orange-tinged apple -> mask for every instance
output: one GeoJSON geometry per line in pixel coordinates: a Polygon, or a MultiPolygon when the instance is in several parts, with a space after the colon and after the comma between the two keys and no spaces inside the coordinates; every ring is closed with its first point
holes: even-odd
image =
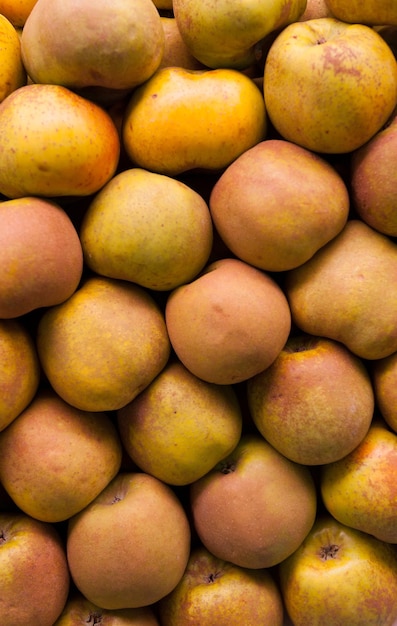
{"type": "Polygon", "coordinates": [[[83,251],[77,231],[67,213],[56,203],[45,198],[26,197],[0,202],[0,264],[2,271],[0,282],[0,318],[15,318],[40,308],[56,305],[68,299],[78,287],[83,271],[83,251]]]}
{"type": "Polygon", "coordinates": [[[193,482],[205,474],[232,451],[238,443],[242,432],[242,415],[237,396],[232,386],[211,384],[196,377],[178,361],[174,360],[169,363],[147,388],[143,391],[130,403],[117,412],[117,421],[121,440],[126,451],[139,468],[165,482],[174,485],[186,485],[193,482]]]}
{"type": "Polygon", "coordinates": [[[257,626],[261,624],[268,624],[272,626],[283,626],[283,604],[279,589],[270,571],[266,569],[254,570],[240,567],[216,557],[200,545],[192,551],[185,571],[181,580],[173,591],[159,602],[159,615],[162,626],[224,626],[257,626]]]}
{"type": "Polygon", "coordinates": [[[190,553],[190,525],[183,506],[171,487],[152,476],[144,473],[128,472],[118,474],[94,501],[78,514],[69,520],[67,538],[67,558],[73,580],[79,590],[89,601],[105,609],[137,608],[152,605],[173,590],[183,575],[190,553]],[[100,563],[101,567],[93,567],[92,563],[100,563]]]}
{"type": "Polygon", "coordinates": [[[395,108],[397,97],[397,62],[389,46],[375,30],[363,24],[351,24],[332,18],[325,17],[291,24],[282,31],[273,43],[266,58],[264,73],[264,93],[267,112],[274,127],[283,138],[319,153],[348,153],[363,145],[385,124],[395,108]]]}
{"type": "Polygon", "coordinates": [[[320,485],[322,498],[326,508],[335,519],[346,525],[369,534],[388,543],[397,544],[397,487],[395,477],[397,469],[397,434],[389,429],[381,419],[374,419],[366,436],[359,446],[344,458],[322,467],[320,485]]]}
{"type": "Polygon", "coordinates": [[[64,545],[58,532],[53,525],[36,520],[20,512],[13,513],[0,513],[0,580],[1,584],[0,623],[4,626],[52,626],[61,613],[68,596],[70,579],[64,545]]]}
{"type": "Polygon", "coordinates": [[[254,569],[268,568],[278,564],[297,549],[313,525],[316,514],[316,492],[312,476],[308,467],[294,463],[282,455],[258,434],[245,434],[233,452],[207,474],[190,486],[191,509],[194,527],[203,545],[217,557],[243,567],[254,569]]]}
{"type": "Polygon", "coordinates": [[[338,522],[330,516],[323,515],[316,520],[312,529],[300,547],[278,567],[280,578],[280,585],[286,608],[294,626],[364,626],[393,626],[397,618],[397,558],[395,550],[391,546],[368,535],[338,522]]]}
{"type": "Polygon", "coordinates": [[[21,28],[25,25],[26,20],[37,0],[0,0],[0,14],[5,16],[16,28],[21,28]]]}
{"type": "Polygon", "coordinates": [[[88,600],[79,592],[74,591],[74,593],[70,595],[60,616],[53,626],[93,626],[96,624],[99,626],[160,626],[154,611],[151,606],[137,608],[117,609],[112,610],[102,609],[88,600]]]}
{"type": "Polygon", "coordinates": [[[26,84],[27,80],[26,72],[22,60],[20,38],[16,28],[2,12],[0,2],[0,35],[1,39],[0,52],[0,103],[14,91],[26,84]]]}
{"type": "Polygon", "coordinates": [[[210,211],[217,231],[229,249],[240,259],[263,270],[272,271],[284,271],[300,265],[310,258],[315,252],[338,234],[346,223],[349,212],[349,195],[346,185],[335,169],[325,160],[308,150],[285,140],[274,139],[263,141],[246,151],[231,164],[215,183],[210,196],[210,211]]]}
{"type": "Polygon", "coordinates": [[[18,198],[31,195],[48,197],[65,196],[87,196],[96,192],[113,176],[117,167],[120,153],[120,139],[116,128],[109,114],[98,105],[60,85],[36,84],[29,83],[12,92],[0,105],[0,143],[2,147],[0,163],[0,193],[9,198],[18,198]]]}
{"type": "Polygon", "coordinates": [[[122,456],[121,444],[116,428],[107,414],[84,412],[68,405],[51,390],[42,390],[38,392],[30,404],[0,435],[0,481],[12,499],[21,510],[35,519],[46,522],[58,522],[66,520],[89,504],[115,476],[120,468],[122,456]]]}
{"type": "Polygon", "coordinates": [[[347,455],[363,440],[369,429],[374,411],[374,395],[369,375],[362,361],[338,342],[321,337],[298,334],[289,338],[284,348],[271,366],[247,381],[247,393],[251,416],[258,429],[266,440],[285,456],[298,463],[306,465],[320,465],[335,461],[347,455]]]}
{"type": "Polygon", "coordinates": [[[372,379],[377,407],[385,421],[392,430],[397,433],[397,351],[389,356],[372,362],[370,372],[372,379]]]}
{"type": "Polygon", "coordinates": [[[149,292],[134,283],[94,275],[89,277],[69,299],[60,305],[47,309],[39,320],[37,336],[37,350],[42,367],[52,387],[66,402],[83,410],[92,411],[102,411],[117,410],[129,402],[152,381],[167,363],[170,352],[170,345],[163,313],[149,292]]]}
{"type": "Polygon", "coordinates": [[[285,295],[276,282],[267,274],[238,259],[224,258],[209,264],[195,280],[172,291],[169,295],[166,303],[165,316],[169,337],[174,350],[181,362],[196,376],[208,382],[219,384],[233,384],[247,379],[268,367],[278,355],[287,340],[290,329],[290,312],[285,295]]]}

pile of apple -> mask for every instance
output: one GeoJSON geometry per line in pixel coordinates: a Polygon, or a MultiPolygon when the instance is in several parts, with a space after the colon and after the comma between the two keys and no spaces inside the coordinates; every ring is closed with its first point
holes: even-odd
{"type": "Polygon", "coordinates": [[[397,622],[397,5],[387,0],[352,2],[340,0],[133,0],[0,0],[0,626],[284,626],[391,626],[397,622]]]}

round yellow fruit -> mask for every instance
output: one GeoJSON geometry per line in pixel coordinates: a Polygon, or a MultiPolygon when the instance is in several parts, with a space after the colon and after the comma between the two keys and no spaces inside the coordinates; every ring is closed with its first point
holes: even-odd
{"type": "Polygon", "coordinates": [[[20,87],[26,84],[27,76],[22,60],[20,38],[14,26],[4,15],[0,14],[0,102],[2,102],[7,96],[20,87]]]}

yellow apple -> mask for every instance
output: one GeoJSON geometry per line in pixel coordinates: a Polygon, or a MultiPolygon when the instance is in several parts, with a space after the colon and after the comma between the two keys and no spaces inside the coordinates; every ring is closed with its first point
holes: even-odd
{"type": "Polygon", "coordinates": [[[283,626],[283,605],[279,589],[271,572],[267,569],[253,570],[243,568],[218,558],[201,546],[192,551],[185,571],[181,580],[173,591],[159,602],[159,615],[162,626],[257,626],[261,624],[268,624],[272,626],[283,626]]]}
{"type": "Polygon", "coordinates": [[[366,436],[356,449],[339,461],[322,466],[320,485],[323,502],[331,515],[343,524],[372,535],[382,541],[397,545],[397,487],[395,479],[397,463],[397,434],[389,429],[380,419],[374,419],[366,436]]]}
{"type": "Polygon", "coordinates": [[[231,69],[205,70],[189,70],[178,67],[166,67],[159,70],[144,84],[134,90],[125,112],[122,133],[122,141],[127,154],[134,165],[156,172],[174,176],[193,169],[217,170],[227,166],[239,155],[263,139],[267,129],[267,121],[263,95],[254,82],[242,73],[231,69]]]}
{"type": "Polygon", "coordinates": [[[374,388],[376,403],[379,410],[385,421],[392,430],[397,433],[397,350],[396,352],[382,359],[376,360],[372,362],[370,371],[374,388]]]}
{"type": "Polygon", "coordinates": [[[124,448],[138,467],[165,482],[174,485],[186,485],[193,482],[205,474],[232,451],[239,441],[242,429],[242,415],[236,394],[231,386],[215,385],[204,381],[191,374],[180,362],[176,360],[170,362],[148,387],[143,391],[130,403],[118,411],[117,418],[119,431],[124,448]]]}
{"type": "Polygon", "coordinates": [[[15,90],[25,85],[27,81],[27,76],[22,59],[20,38],[14,26],[1,11],[1,3],[0,6],[0,103],[15,90]]]}
{"type": "Polygon", "coordinates": [[[37,0],[0,0],[0,14],[4,16],[17,28],[21,28],[25,25],[26,20],[37,0]]]}
{"type": "Polygon", "coordinates": [[[203,477],[194,482],[190,487],[191,510],[194,527],[202,544],[214,555],[221,559],[249,569],[262,569],[277,565],[297,549],[310,530],[315,520],[317,503],[315,486],[308,467],[292,462],[281,454],[257,433],[244,435],[232,453],[203,477]]]}
{"type": "Polygon", "coordinates": [[[390,48],[377,32],[364,24],[348,24],[337,19],[325,17],[292,24],[286,27],[274,41],[266,58],[264,73],[264,93],[267,112],[274,127],[283,138],[319,153],[348,153],[365,144],[387,121],[394,109],[397,99],[397,62],[390,48]]]}
{"type": "Polygon", "coordinates": [[[173,590],[183,575],[190,553],[190,526],[182,504],[172,489],[154,477],[144,473],[127,472],[118,474],[94,501],[78,514],[69,520],[67,536],[67,556],[71,575],[76,586],[89,601],[104,609],[137,608],[152,605],[173,590]]]}
{"type": "Polygon", "coordinates": [[[85,196],[95,193],[113,176],[117,167],[120,153],[120,139],[116,128],[110,116],[103,108],[60,85],[28,84],[12,92],[0,105],[0,143],[2,147],[0,174],[0,193],[10,198],[29,196],[55,197],[60,196],[85,196]]]}
{"type": "Polygon", "coordinates": [[[152,607],[147,607],[109,610],[99,607],[88,600],[84,596],[78,592],[74,591],[69,597],[60,616],[53,626],[81,626],[85,625],[90,626],[97,624],[101,626],[160,626],[152,607]]]}
{"type": "Polygon", "coordinates": [[[0,513],[0,582],[1,586],[0,619],[1,626],[25,626],[29,625],[52,626],[61,613],[68,596],[70,579],[64,546],[58,531],[53,525],[36,520],[20,512],[13,513],[0,513]]]}
{"type": "Polygon", "coordinates": [[[40,308],[59,304],[71,296],[78,287],[83,271],[83,251],[77,231],[67,213],[56,202],[36,197],[26,197],[0,202],[0,264],[2,271],[0,282],[0,318],[15,318],[40,308]]]}
{"type": "Polygon", "coordinates": [[[86,211],[80,232],[80,237],[86,263],[94,272],[103,276],[130,281],[152,290],[170,290],[193,279],[201,271],[208,260],[212,248],[213,234],[212,220],[207,204],[201,196],[189,186],[173,178],[138,168],[131,168],[123,171],[111,179],[95,196],[86,211]]]}
{"type": "Polygon", "coordinates": [[[30,404],[0,435],[0,480],[7,492],[22,511],[34,518],[46,522],[64,521],[82,509],[97,496],[114,477],[120,469],[122,454],[121,444],[116,428],[107,414],[85,412],[71,407],[50,390],[40,390],[30,404]]]}
{"type": "Polygon", "coordinates": [[[271,32],[281,28],[288,24],[297,20],[306,8],[306,0],[274,0],[270,2],[230,0],[173,0],[173,11],[183,38],[194,57],[198,59],[205,65],[212,68],[229,67],[239,69],[243,69],[249,66],[255,58],[255,46],[271,32]]]}
{"type": "Polygon", "coordinates": [[[37,353],[33,339],[26,327],[18,319],[0,319],[0,431],[4,430],[33,400],[39,385],[41,372],[37,353]]]}
{"type": "Polygon", "coordinates": [[[94,411],[105,411],[116,410],[127,404],[156,377],[167,363],[170,352],[170,344],[163,314],[150,292],[132,283],[94,275],[87,278],[78,290],[63,304],[46,309],[39,321],[37,336],[37,350],[42,367],[52,387],[68,403],[83,410],[94,411]]]}
{"type": "Polygon", "coordinates": [[[339,233],[346,223],[349,212],[349,194],[343,179],[331,165],[316,154],[285,140],[269,139],[258,144],[242,154],[227,168],[214,185],[210,198],[210,211],[217,231],[227,246],[237,257],[250,264],[267,271],[284,271],[300,265],[310,258],[315,252],[339,233]]]}
{"type": "Polygon", "coordinates": [[[322,336],[339,341],[360,358],[369,360],[384,358],[397,350],[397,244],[388,237],[376,231],[359,219],[350,219],[340,234],[327,244],[305,263],[285,273],[284,292],[288,298],[293,321],[301,331],[317,336],[322,336]]]}
{"type": "Polygon", "coordinates": [[[329,8],[332,12],[334,16],[343,21],[353,23],[359,23],[371,25],[397,25],[397,7],[394,0],[367,0],[355,0],[348,2],[341,0],[326,0],[329,8]]]}
{"type": "Polygon", "coordinates": [[[171,291],[166,301],[165,318],[171,344],[179,360],[196,376],[208,382],[219,384],[234,384],[247,379],[265,369],[275,360],[288,338],[291,323],[289,306],[281,288],[268,274],[238,259],[224,258],[209,264],[196,279],[171,291]]]}
{"type": "Polygon", "coordinates": [[[312,529],[300,547],[278,567],[282,594],[286,608],[295,626],[364,626],[393,626],[397,617],[397,559],[395,550],[389,545],[359,531],[353,529],[338,522],[330,516],[323,515],[316,520],[312,529]]]}
{"type": "Polygon", "coordinates": [[[72,88],[99,86],[111,89],[131,89],[147,80],[157,69],[161,60],[164,48],[164,35],[158,11],[151,0],[135,0],[132,4],[126,0],[97,0],[94,4],[88,0],[80,0],[76,2],[63,2],[63,0],[37,0],[24,25],[21,40],[23,61],[29,75],[34,82],[61,85],[72,88]]]}
{"type": "Polygon", "coordinates": [[[340,343],[320,337],[307,336],[298,334],[291,337],[279,355],[270,367],[247,381],[247,389],[250,412],[256,426],[265,439],[287,458],[304,465],[321,465],[338,460],[350,453],[364,438],[371,424],[375,403],[371,380],[363,362],[340,343]]]}

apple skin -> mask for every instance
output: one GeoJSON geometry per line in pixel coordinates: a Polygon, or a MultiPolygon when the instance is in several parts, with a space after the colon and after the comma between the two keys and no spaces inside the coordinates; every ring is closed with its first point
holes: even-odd
{"type": "Polygon", "coordinates": [[[193,550],[182,579],[171,593],[161,600],[158,607],[161,626],[232,626],[258,626],[258,624],[268,624],[272,626],[283,626],[283,604],[280,592],[272,575],[268,569],[251,570],[234,565],[217,558],[200,545],[193,550]]]}
{"type": "Polygon", "coordinates": [[[181,35],[177,21],[174,17],[169,17],[161,16],[160,18],[164,33],[165,40],[164,47],[164,52],[160,64],[159,69],[163,67],[181,67],[187,69],[195,70],[206,69],[204,65],[197,60],[191,53],[181,35]]]}
{"type": "Polygon", "coordinates": [[[306,149],[284,140],[268,139],[252,147],[237,158],[223,173],[213,187],[210,198],[210,211],[217,231],[226,245],[239,259],[266,271],[284,271],[300,265],[306,261],[319,249],[339,233],[346,223],[349,213],[349,195],[345,183],[335,169],[325,160],[306,149]]]}
{"type": "Polygon", "coordinates": [[[0,481],[12,499],[22,511],[36,519],[46,522],[62,522],[82,509],[102,491],[118,472],[121,464],[122,450],[117,431],[108,414],[83,412],[67,404],[50,389],[40,389],[28,406],[0,435],[0,481]],[[102,461],[98,467],[98,457],[102,461]]]}
{"type": "Polygon", "coordinates": [[[397,237],[397,180],[394,169],[391,164],[397,160],[397,116],[393,115],[390,123],[383,128],[367,143],[352,153],[351,157],[350,184],[352,204],[359,217],[370,226],[381,233],[393,237],[397,237]]]}
{"type": "Polygon", "coordinates": [[[69,593],[70,579],[64,546],[56,528],[52,525],[34,519],[20,512],[6,513],[0,513],[0,576],[1,586],[0,623],[4,626],[17,626],[28,625],[52,626],[62,611],[69,593]]]}
{"type": "Polygon", "coordinates": [[[366,436],[372,420],[375,403],[371,380],[363,362],[340,343],[326,338],[299,334],[290,337],[280,354],[270,367],[247,381],[247,391],[250,413],[258,430],[269,443],[285,456],[295,462],[304,465],[320,465],[338,460],[352,451],[366,436]]]}
{"type": "Polygon", "coordinates": [[[389,427],[397,434],[397,351],[390,356],[372,362],[370,366],[370,372],[372,379],[377,406],[383,418],[389,427]]]}
{"type": "Polygon", "coordinates": [[[322,515],[316,521],[312,529],[299,548],[278,567],[280,585],[286,608],[294,626],[339,626],[343,625],[356,626],[377,626],[393,626],[397,616],[397,558],[395,550],[388,544],[338,522],[330,516],[322,515]]]}
{"type": "Polygon", "coordinates": [[[169,486],[151,475],[138,472],[120,472],[98,497],[81,512],[69,520],[67,536],[67,557],[72,578],[79,591],[91,602],[105,609],[137,608],[153,604],[172,591],[182,577],[189,557],[191,532],[188,519],[180,500],[169,486]],[[100,567],[92,567],[92,563],[101,563],[100,567]]]}
{"type": "Polygon", "coordinates": [[[397,351],[396,303],[397,299],[397,245],[392,239],[376,231],[359,219],[349,219],[343,230],[304,264],[285,273],[283,287],[289,302],[292,319],[297,328],[306,333],[333,339],[342,343],[354,354],[366,360],[374,360],[383,358],[397,351]]]}
{"type": "Polygon", "coordinates": [[[173,9],[182,37],[193,56],[205,65],[211,68],[233,68],[241,70],[247,68],[255,59],[255,46],[269,34],[273,31],[280,29],[286,25],[297,20],[306,8],[306,0],[276,0],[264,3],[253,0],[242,2],[238,0],[173,0],[173,9]]]}
{"type": "Polygon", "coordinates": [[[7,16],[3,12],[0,2],[0,32],[2,44],[0,52],[0,102],[4,101],[5,98],[17,89],[25,85],[27,81],[26,71],[22,61],[20,39],[18,32],[7,16]]]}
{"type": "Polygon", "coordinates": [[[300,545],[312,526],[316,515],[317,501],[315,488],[311,473],[307,467],[292,462],[278,452],[258,434],[245,434],[233,452],[207,474],[190,486],[191,511],[194,527],[201,542],[210,552],[219,558],[246,568],[257,569],[272,567],[286,558],[300,545]]]}
{"type": "Polygon", "coordinates": [[[361,0],[355,0],[347,3],[343,0],[326,0],[329,8],[333,15],[340,20],[350,23],[374,25],[397,25],[397,6],[393,0],[361,0]]]}
{"type": "Polygon", "coordinates": [[[208,383],[196,377],[179,362],[175,360],[170,362],[148,387],[143,391],[130,403],[117,412],[118,429],[123,446],[136,465],[144,471],[171,485],[186,485],[193,482],[205,474],[233,450],[238,443],[242,432],[242,416],[238,399],[233,387],[208,383]]]}
{"type": "Polygon", "coordinates": [[[319,18],[289,25],[277,37],[267,55],[264,72],[264,94],[267,113],[274,127],[283,138],[316,152],[333,154],[348,153],[363,145],[382,128],[394,110],[397,96],[397,62],[390,48],[378,33],[368,26],[361,24],[349,24],[333,18],[319,18]]]}
{"type": "Polygon", "coordinates": [[[320,475],[320,489],[323,502],[329,513],[340,522],[391,544],[397,544],[397,488],[395,477],[397,466],[397,434],[389,429],[381,418],[374,418],[366,437],[350,454],[338,461],[323,466],[320,475]]]}

